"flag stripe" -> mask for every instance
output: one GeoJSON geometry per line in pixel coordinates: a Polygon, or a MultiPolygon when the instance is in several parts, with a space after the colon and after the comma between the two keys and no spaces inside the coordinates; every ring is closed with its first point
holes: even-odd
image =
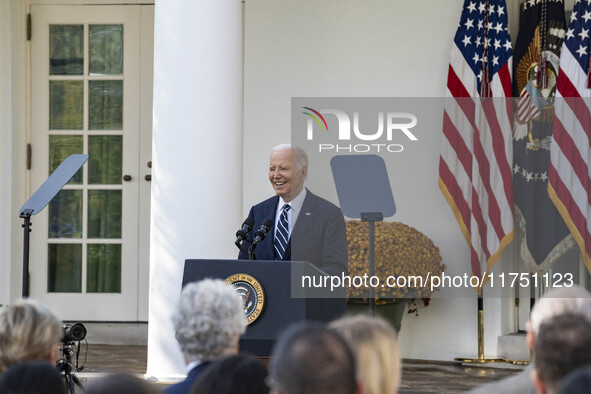
{"type": "MultiPolygon", "coordinates": [[[[446,187],[450,196],[454,195],[453,200],[455,204],[459,215],[458,221],[461,220],[460,227],[463,227],[469,234],[470,222],[470,208],[466,199],[462,195],[463,190],[456,181],[456,179],[451,172],[444,161],[440,158],[440,179],[446,187]]],[[[468,236],[467,242],[470,244],[470,239],[468,236]]]]}
{"type": "MultiPolygon", "coordinates": [[[[488,249],[486,243],[481,241],[487,239],[487,235],[488,231],[482,212],[480,204],[473,204],[472,208],[472,212],[473,218],[476,223],[476,227],[480,240],[480,249],[484,252],[485,256],[489,255],[488,249]]],[[[477,202],[479,197],[475,189],[473,187],[472,192],[472,200],[477,202]]]]}
{"type": "Polygon", "coordinates": [[[469,93],[465,86],[462,82],[458,76],[456,72],[456,68],[454,68],[450,65],[448,73],[448,86],[447,86],[451,93],[453,97],[470,97],[469,93]]]}
{"type": "MultiPolygon", "coordinates": [[[[505,136],[500,123],[497,118],[497,114],[503,118],[505,125],[510,123],[510,112],[503,114],[502,110],[498,112],[493,106],[499,102],[489,102],[485,104],[485,111],[491,127],[491,134],[493,141],[492,151],[495,157],[495,162],[501,177],[500,181],[503,183],[504,194],[496,197],[500,201],[504,200],[509,208],[512,209],[513,201],[513,192],[511,176],[511,169],[509,161],[512,157],[512,151],[509,147],[512,140],[511,133],[509,130],[505,136]]],[[[502,102],[512,102],[508,98],[502,102]]]]}
{"type": "MultiPolygon", "coordinates": [[[[562,119],[556,117],[554,127],[554,138],[558,147],[559,147],[561,152],[557,151],[550,157],[555,157],[556,165],[557,169],[567,163],[564,160],[567,160],[580,181],[586,185],[585,190],[588,190],[590,174],[590,169],[587,163],[589,163],[589,151],[583,152],[578,149],[578,147],[585,143],[582,133],[579,133],[574,136],[568,133],[567,129],[562,125],[562,119]],[[559,161],[559,155],[565,156],[563,161],[559,161]],[[575,138],[579,141],[576,141],[572,138],[575,138]],[[577,138],[578,136],[582,138],[577,138]]],[[[591,204],[591,199],[587,201],[591,204]]]]}
{"type": "MultiPolygon", "coordinates": [[[[586,232],[582,234],[579,232],[579,228],[574,224],[569,211],[564,205],[561,199],[553,188],[551,183],[549,181],[548,187],[548,191],[550,198],[556,206],[559,212],[564,219],[575,240],[581,249],[583,259],[588,269],[591,270],[591,260],[589,253],[591,243],[586,232]]],[[[570,195],[564,196],[564,202],[568,199],[570,195]]]]}
{"type": "MultiPolygon", "coordinates": [[[[549,172],[552,186],[562,203],[567,209],[570,219],[577,230],[588,228],[588,223],[587,216],[582,213],[576,202],[572,197],[570,191],[560,178],[553,167],[550,167],[549,172]]],[[[583,238],[586,250],[589,251],[591,246],[591,236],[589,231],[579,232],[580,234],[583,238]]]]}
{"type": "Polygon", "coordinates": [[[447,113],[444,112],[444,134],[446,138],[454,148],[449,147],[457,155],[457,159],[461,164],[466,174],[470,174],[472,165],[472,155],[464,140],[455,126],[449,117],[447,113]]]}
{"type": "MultiPolygon", "coordinates": [[[[498,94],[492,93],[497,97],[512,97],[512,80],[511,76],[512,62],[512,58],[510,58],[505,64],[494,77],[494,78],[498,78],[503,90],[502,94],[499,92],[498,94]]],[[[511,114],[513,111],[512,104],[512,100],[506,100],[506,109],[508,114],[511,114]]],[[[494,86],[498,86],[495,83],[494,86]]]]}
{"type": "MultiPolygon", "coordinates": [[[[478,166],[478,172],[480,176],[479,182],[484,186],[486,193],[480,193],[480,199],[477,194],[474,198],[479,200],[480,204],[474,207],[482,211],[482,214],[489,217],[492,226],[497,235],[502,234],[502,229],[499,222],[500,216],[500,211],[497,203],[494,198],[492,188],[490,182],[491,178],[490,174],[491,170],[488,158],[487,153],[493,153],[489,150],[485,151],[482,144],[481,137],[481,132],[477,131],[474,135],[474,152],[478,166]]],[[[481,220],[479,222],[479,227],[482,226],[484,228],[480,231],[482,239],[487,239],[486,234],[489,226],[481,220]]],[[[488,130],[484,130],[484,134],[489,134],[488,130]]],[[[486,128],[486,125],[481,126],[486,128]]]]}
{"type": "MultiPolygon", "coordinates": [[[[588,168],[577,153],[577,149],[568,135],[560,132],[562,131],[555,125],[556,135],[556,143],[561,147],[551,152],[552,158],[556,163],[558,160],[558,156],[562,153],[563,160],[560,161],[558,166],[552,166],[550,167],[557,176],[554,180],[559,180],[562,185],[568,185],[568,189],[571,190],[572,194],[581,197],[575,201],[577,209],[581,212],[586,212],[590,211],[591,205],[591,197],[587,191],[591,182],[587,174],[582,171],[588,168]],[[578,175],[574,178],[572,174],[578,175]],[[585,202],[584,196],[587,197],[585,202]]],[[[555,185],[554,189],[558,192],[559,188],[555,185]]],[[[586,229],[591,231],[591,227],[586,229]]]]}
{"type": "Polygon", "coordinates": [[[589,142],[591,139],[591,130],[589,127],[591,124],[591,114],[588,107],[588,99],[567,97],[569,98],[560,98],[556,104],[561,113],[558,117],[563,121],[565,126],[569,126],[565,130],[569,130],[572,134],[577,146],[589,146],[589,142]]]}

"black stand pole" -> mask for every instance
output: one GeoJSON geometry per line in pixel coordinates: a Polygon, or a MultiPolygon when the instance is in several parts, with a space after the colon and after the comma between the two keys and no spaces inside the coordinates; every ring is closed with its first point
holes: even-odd
{"type": "MultiPolygon", "coordinates": [[[[369,246],[368,250],[369,264],[369,274],[370,280],[375,274],[375,221],[383,221],[383,214],[380,212],[361,212],[361,220],[368,222],[369,226],[369,246]]],[[[370,313],[373,317],[375,314],[375,289],[370,284],[369,291],[369,301],[370,313]]]]}
{"type": "Polygon", "coordinates": [[[26,299],[29,295],[29,257],[31,224],[30,217],[42,211],[45,207],[88,159],[88,155],[74,154],[67,157],[49,177],[24,204],[19,211],[19,217],[23,218],[24,222],[22,226],[24,230],[23,249],[23,269],[22,292],[22,297],[26,299]]]}
{"type": "Polygon", "coordinates": [[[21,212],[19,216],[25,220],[22,226],[24,232],[23,243],[23,266],[22,289],[22,299],[28,298],[29,294],[29,261],[30,239],[31,225],[30,218],[32,211],[31,209],[27,209],[21,212]]]}

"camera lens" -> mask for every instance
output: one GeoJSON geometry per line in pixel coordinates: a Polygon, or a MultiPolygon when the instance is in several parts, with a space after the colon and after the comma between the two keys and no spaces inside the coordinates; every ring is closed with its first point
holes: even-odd
{"type": "Polygon", "coordinates": [[[78,341],[83,340],[86,336],[87,331],[85,327],[80,323],[76,323],[71,327],[70,332],[70,336],[74,341],[78,341]]]}
{"type": "Polygon", "coordinates": [[[71,325],[66,323],[63,327],[63,337],[62,342],[72,341],[80,341],[85,339],[87,332],[85,326],[81,323],[76,323],[71,325]]]}

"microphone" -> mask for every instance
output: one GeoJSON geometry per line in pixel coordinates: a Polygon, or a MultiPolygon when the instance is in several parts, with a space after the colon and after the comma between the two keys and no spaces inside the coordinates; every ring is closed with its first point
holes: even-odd
{"type": "Polygon", "coordinates": [[[255,237],[252,243],[252,246],[256,245],[262,241],[265,237],[273,225],[273,221],[271,219],[267,218],[265,219],[264,219],[262,223],[258,229],[255,233],[255,237]]]}
{"type": "Polygon", "coordinates": [[[263,221],[259,228],[255,232],[255,237],[252,242],[248,250],[248,256],[249,260],[254,260],[254,250],[258,244],[264,239],[266,235],[273,225],[274,222],[271,219],[267,218],[263,220],[263,221]]]}
{"type": "Polygon", "coordinates": [[[239,245],[241,241],[247,239],[247,235],[254,225],[255,222],[253,218],[249,217],[247,217],[243,223],[241,228],[236,232],[236,240],[234,244],[239,245]]]}

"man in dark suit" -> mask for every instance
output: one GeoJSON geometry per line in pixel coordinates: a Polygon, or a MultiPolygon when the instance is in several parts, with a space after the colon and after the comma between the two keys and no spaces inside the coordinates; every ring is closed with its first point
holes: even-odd
{"type": "MultiPolygon", "coordinates": [[[[303,186],[308,170],[308,157],[304,150],[298,147],[285,144],[274,148],[270,157],[269,172],[269,180],[277,195],[252,207],[248,216],[254,220],[254,225],[249,234],[249,239],[254,239],[254,233],[267,218],[273,222],[273,226],[265,238],[255,247],[254,256],[256,260],[277,260],[308,261],[323,271],[331,275],[347,274],[347,246],[345,222],[340,209],[333,204],[313,194],[303,186]]],[[[248,259],[248,254],[242,251],[239,254],[239,259],[248,259]]],[[[243,241],[243,249],[248,250],[251,242],[243,241]]]]}

